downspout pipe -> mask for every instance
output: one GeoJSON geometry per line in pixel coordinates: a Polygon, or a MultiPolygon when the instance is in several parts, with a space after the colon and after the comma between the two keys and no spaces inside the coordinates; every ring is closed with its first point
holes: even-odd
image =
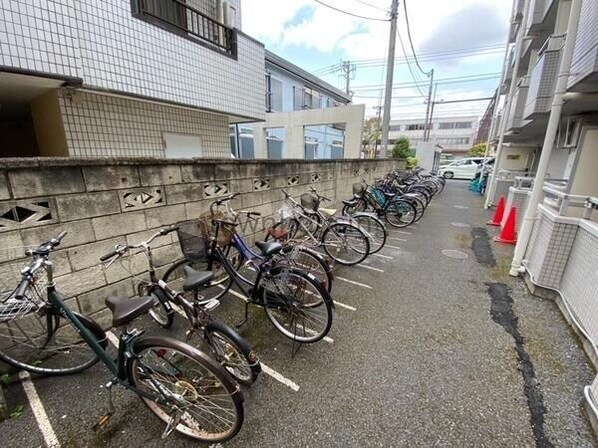
{"type": "Polygon", "coordinates": [[[510,271],[510,276],[518,276],[522,265],[522,261],[530,239],[537,211],[537,207],[542,197],[543,186],[561,118],[562,109],[571,67],[579,23],[582,0],[572,0],[565,41],[552,105],[536,176],[528,205],[526,209],[521,228],[516,245],[510,271]]]}
{"type": "Polygon", "coordinates": [[[518,80],[518,74],[526,29],[531,0],[525,0],[523,12],[518,31],[514,54],[514,59],[515,63],[508,93],[503,110],[502,119],[500,125],[500,136],[496,151],[494,166],[488,189],[484,206],[487,209],[490,205],[491,199],[494,194],[496,175],[500,169],[500,165],[507,121],[509,117],[513,98],[518,80]]]}

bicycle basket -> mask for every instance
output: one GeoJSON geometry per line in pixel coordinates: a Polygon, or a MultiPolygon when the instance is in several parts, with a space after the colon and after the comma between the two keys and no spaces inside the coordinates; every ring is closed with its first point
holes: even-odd
{"type": "Polygon", "coordinates": [[[220,247],[225,247],[231,243],[235,230],[233,226],[220,223],[218,227],[214,224],[213,220],[231,221],[231,218],[225,213],[220,211],[216,211],[213,213],[207,212],[200,215],[199,220],[200,229],[204,238],[208,241],[216,236],[217,245],[220,247]],[[217,236],[216,233],[217,227],[218,229],[217,236]]]}
{"type": "Polygon", "coordinates": [[[197,220],[189,220],[177,224],[178,228],[177,233],[182,253],[187,258],[195,261],[206,260],[208,255],[208,241],[202,234],[200,222],[197,220]]]}
{"type": "Polygon", "coordinates": [[[317,198],[313,196],[314,195],[307,193],[305,193],[300,196],[301,205],[308,210],[311,210],[316,211],[318,207],[318,203],[317,198]]]}
{"type": "MultiPolygon", "coordinates": [[[[26,298],[18,299],[12,297],[0,303],[0,323],[5,323],[40,309],[38,305],[26,298]]],[[[11,291],[6,295],[6,291],[1,291],[0,295],[4,296],[12,293],[11,291]]]]}

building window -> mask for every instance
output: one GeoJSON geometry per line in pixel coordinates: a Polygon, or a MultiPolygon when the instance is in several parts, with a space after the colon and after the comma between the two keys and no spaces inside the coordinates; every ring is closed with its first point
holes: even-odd
{"type": "Polygon", "coordinates": [[[234,56],[236,55],[235,35],[234,30],[217,21],[207,10],[203,12],[190,5],[195,3],[188,0],[133,0],[133,15],[141,19],[184,37],[195,41],[212,48],[234,56]]]}
{"type": "Polygon", "coordinates": [[[473,124],[472,122],[456,122],[455,124],[455,128],[458,129],[471,129],[473,124]]]}
{"type": "Polygon", "coordinates": [[[455,123],[453,122],[440,122],[438,128],[440,130],[447,130],[454,129],[455,127],[455,123]]]}
{"type": "Polygon", "coordinates": [[[266,112],[282,112],[282,106],[283,102],[282,93],[283,95],[282,81],[275,78],[268,72],[266,75],[266,93],[265,97],[266,101],[266,112]]]}
{"type": "Polygon", "coordinates": [[[390,125],[389,128],[390,131],[400,131],[401,129],[401,125],[390,125]]]}
{"type": "Polygon", "coordinates": [[[425,124],[423,123],[419,123],[415,124],[410,124],[406,125],[406,129],[407,131],[411,131],[424,130],[425,128],[425,124]]]}

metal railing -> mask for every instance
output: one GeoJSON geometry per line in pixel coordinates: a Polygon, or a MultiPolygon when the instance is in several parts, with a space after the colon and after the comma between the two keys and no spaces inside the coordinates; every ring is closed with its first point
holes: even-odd
{"type": "Polygon", "coordinates": [[[137,0],[137,15],[144,18],[157,22],[164,27],[184,36],[215,47],[219,50],[232,55],[236,53],[234,34],[234,30],[229,28],[203,13],[179,0],[137,0]]]}
{"type": "Polygon", "coordinates": [[[582,219],[591,219],[592,211],[598,209],[598,198],[582,195],[576,195],[567,193],[546,185],[542,188],[545,194],[544,203],[549,206],[558,210],[560,216],[566,216],[567,210],[570,207],[577,207],[584,208],[582,219]]]}

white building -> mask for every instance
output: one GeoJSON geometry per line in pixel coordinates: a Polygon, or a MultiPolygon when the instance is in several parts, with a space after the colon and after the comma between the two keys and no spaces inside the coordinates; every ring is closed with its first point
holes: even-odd
{"type": "Polygon", "coordinates": [[[0,156],[110,156],[133,157],[230,157],[229,123],[264,120],[264,45],[240,32],[241,19],[240,0],[188,0],[184,2],[169,0],[79,0],[75,2],[10,0],[2,2],[0,18],[0,125],[2,132],[0,156]]]}
{"type": "MultiPolygon", "coordinates": [[[[468,150],[473,146],[479,122],[479,116],[462,116],[464,117],[444,118],[434,118],[431,123],[429,141],[434,146],[439,145],[442,149],[443,155],[452,156],[458,158],[463,157],[468,150]]],[[[389,140],[391,144],[400,137],[407,137],[413,149],[417,149],[424,141],[425,119],[413,119],[391,120],[389,131],[389,140]]]]}

